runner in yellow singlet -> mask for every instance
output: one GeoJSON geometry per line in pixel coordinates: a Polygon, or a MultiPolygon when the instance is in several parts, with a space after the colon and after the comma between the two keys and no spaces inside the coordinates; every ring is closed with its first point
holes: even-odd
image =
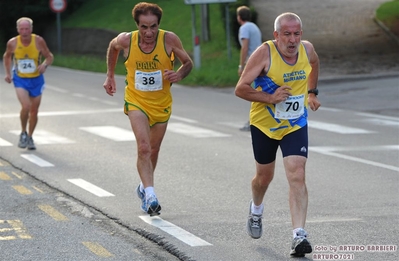
{"type": "Polygon", "coordinates": [[[107,77],[103,85],[107,94],[112,96],[116,91],[114,72],[119,52],[122,51],[125,58],[126,75],[125,98],[124,112],[128,115],[136,140],[138,152],[137,163],[137,168],[141,181],[136,190],[137,194],[141,201],[141,209],[151,215],[159,215],[161,208],[154,189],[154,173],[160,148],[172,110],[172,96],[170,90],[173,83],[177,83],[188,75],[193,67],[193,63],[190,57],[183,47],[180,39],[175,33],[159,29],[162,14],[162,10],[157,4],[142,2],[133,7],[132,14],[137,26],[137,31],[121,33],[110,42],[107,52],[107,77]],[[175,71],[173,65],[175,57],[181,62],[181,66],[175,71]]]}
{"type": "Polygon", "coordinates": [[[265,42],[250,57],[236,86],[235,93],[238,97],[252,102],[250,114],[250,125],[253,150],[256,163],[256,173],[252,181],[252,199],[250,203],[247,225],[248,234],[253,238],[258,239],[262,234],[263,201],[266,191],[274,176],[276,153],[279,146],[281,148],[285,170],[289,185],[289,201],[293,231],[293,239],[290,255],[295,256],[302,256],[313,251],[304,228],[306,220],[308,197],[305,179],[305,169],[308,153],[308,138],[307,125],[308,107],[315,111],[319,108],[317,85],[319,68],[319,59],[311,42],[301,40],[302,32],[302,23],[300,17],[293,13],[284,13],[276,18],[274,26],[274,40],[265,42]],[[253,80],[255,88],[250,87],[253,80]]]}
{"type": "Polygon", "coordinates": [[[36,149],[32,136],[38,120],[38,112],[45,83],[43,75],[47,68],[53,61],[53,55],[48,48],[44,39],[38,35],[32,34],[33,22],[29,17],[21,17],[17,22],[17,30],[19,35],[10,39],[7,43],[6,51],[3,56],[3,61],[6,74],[5,79],[7,83],[14,83],[15,88],[18,99],[21,105],[20,118],[22,132],[21,130],[20,139],[18,145],[21,148],[27,148],[31,150],[36,149]],[[45,59],[41,60],[43,56],[45,59]]]}
{"type": "Polygon", "coordinates": [[[174,54],[169,55],[165,50],[165,35],[167,32],[159,29],[155,40],[156,42],[155,48],[150,53],[146,53],[141,50],[139,46],[139,31],[135,31],[131,32],[131,39],[128,56],[125,62],[125,66],[127,71],[125,94],[125,114],[132,110],[141,110],[148,117],[150,127],[157,123],[164,123],[168,121],[171,115],[172,97],[170,90],[172,83],[163,78],[163,70],[173,70],[174,54]]]}

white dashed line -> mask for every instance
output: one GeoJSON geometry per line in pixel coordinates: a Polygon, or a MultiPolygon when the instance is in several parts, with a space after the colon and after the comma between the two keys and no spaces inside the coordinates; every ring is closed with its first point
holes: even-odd
{"type": "Polygon", "coordinates": [[[130,141],[135,140],[135,137],[132,131],[113,126],[95,126],[91,127],[80,127],[80,129],[88,132],[102,137],[105,138],[116,141],[130,141]]]}
{"type": "Polygon", "coordinates": [[[35,155],[31,154],[21,154],[21,157],[41,167],[53,167],[54,165],[49,162],[46,161],[35,155]]]}
{"type": "Polygon", "coordinates": [[[86,181],[82,179],[68,179],[68,181],[77,186],[99,197],[107,197],[116,196],[112,194],[101,188],[86,181]]]}
{"type": "Polygon", "coordinates": [[[12,146],[13,144],[1,138],[0,139],[0,146],[12,146]]]}
{"type": "Polygon", "coordinates": [[[341,125],[328,123],[316,121],[312,121],[308,120],[308,126],[311,128],[318,129],[330,132],[338,133],[343,134],[362,134],[375,133],[372,131],[370,131],[358,128],[349,127],[341,125]]]}
{"type": "Polygon", "coordinates": [[[159,228],[165,232],[171,235],[185,243],[193,247],[202,246],[208,246],[213,245],[179,227],[169,222],[164,220],[158,216],[153,217],[147,216],[139,216],[142,220],[149,224],[159,228]]]}
{"type": "MultiPolygon", "coordinates": [[[[75,143],[75,142],[69,139],[44,130],[36,130],[34,133],[33,138],[35,143],[38,144],[66,144],[75,143]]],[[[12,130],[10,132],[16,135],[20,135],[21,131],[19,130],[12,130]]]]}
{"type": "MultiPolygon", "coordinates": [[[[368,149],[366,148],[368,147],[358,147],[352,148],[324,147],[309,147],[309,150],[312,151],[320,153],[326,155],[353,161],[355,162],[359,162],[361,163],[383,168],[395,171],[399,171],[399,167],[394,166],[364,159],[351,156],[342,154],[333,151],[364,151],[368,149]]],[[[397,150],[399,147],[398,145],[390,145],[386,146],[375,146],[371,148],[367,150],[397,150]]]]}
{"type": "Polygon", "coordinates": [[[191,137],[198,138],[223,137],[229,137],[232,135],[222,133],[208,129],[193,126],[182,123],[169,123],[168,126],[168,131],[169,131],[191,137]]]}

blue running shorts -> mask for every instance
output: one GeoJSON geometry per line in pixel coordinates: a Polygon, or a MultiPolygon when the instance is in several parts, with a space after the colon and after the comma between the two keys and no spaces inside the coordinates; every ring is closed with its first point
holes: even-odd
{"type": "Polygon", "coordinates": [[[44,77],[42,74],[40,76],[32,78],[22,78],[17,75],[14,70],[13,79],[13,81],[15,88],[22,88],[29,92],[29,96],[34,97],[40,96],[43,92],[45,86],[44,77]]]}

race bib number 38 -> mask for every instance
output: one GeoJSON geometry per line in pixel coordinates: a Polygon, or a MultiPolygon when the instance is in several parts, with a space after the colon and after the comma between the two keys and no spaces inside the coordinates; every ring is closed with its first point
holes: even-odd
{"type": "Polygon", "coordinates": [[[33,59],[21,59],[17,61],[18,65],[18,71],[21,73],[34,73],[36,71],[36,67],[35,63],[33,59]]]}
{"type": "Polygon", "coordinates": [[[160,70],[153,72],[144,72],[137,70],[136,69],[135,76],[135,87],[137,90],[144,91],[155,91],[162,90],[163,85],[162,78],[162,73],[160,70]]]}
{"type": "Polygon", "coordinates": [[[288,120],[300,118],[299,117],[304,114],[304,99],[305,95],[300,95],[296,96],[289,96],[286,101],[281,102],[277,104],[276,103],[275,112],[275,118],[282,119],[290,119],[288,120]]]}

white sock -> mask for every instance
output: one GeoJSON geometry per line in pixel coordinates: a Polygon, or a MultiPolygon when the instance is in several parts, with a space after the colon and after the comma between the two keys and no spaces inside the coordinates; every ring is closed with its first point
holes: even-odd
{"type": "Polygon", "coordinates": [[[293,231],[293,238],[297,237],[298,236],[304,236],[306,237],[307,235],[306,231],[302,228],[295,228],[293,231]]]}
{"type": "Polygon", "coordinates": [[[154,188],[155,187],[146,187],[145,190],[146,199],[148,199],[150,195],[155,195],[154,188]]]}
{"type": "Polygon", "coordinates": [[[261,205],[257,206],[252,202],[251,206],[251,210],[252,214],[258,215],[262,215],[263,213],[264,206],[263,203],[261,205]]]}
{"type": "Polygon", "coordinates": [[[144,191],[144,187],[142,182],[140,182],[139,186],[139,190],[143,192],[144,191]]]}

